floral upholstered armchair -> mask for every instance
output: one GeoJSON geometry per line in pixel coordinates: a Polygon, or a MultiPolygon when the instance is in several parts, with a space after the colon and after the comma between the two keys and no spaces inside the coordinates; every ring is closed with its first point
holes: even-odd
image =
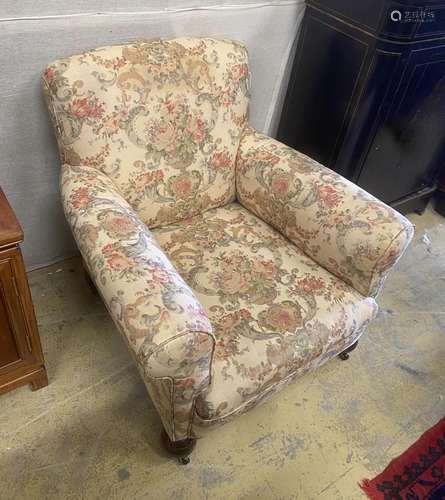
{"type": "Polygon", "coordinates": [[[248,124],[249,74],[246,48],[241,43],[213,39],[183,38],[168,40],[153,40],[101,48],[53,62],[43,74],[43,85],[58,141],[62,163],[60,185],[65,213],[89,273],[132,354],[163,423],[166,447],[184,458],[206,429],[246,412],[296,378],[353,347],[378,310],[375,299],[390,269],[404,252],[413,234],[413,227],[403,216],[340,176],[298,152],[252,129],[248,124]]]}

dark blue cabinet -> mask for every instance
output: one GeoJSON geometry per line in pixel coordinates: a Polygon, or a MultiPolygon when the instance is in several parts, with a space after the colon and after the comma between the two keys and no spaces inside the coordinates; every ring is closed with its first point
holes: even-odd
{"type": "Polygon", "coordinates": [[[383,0],[308,0],[306,10],[278,132],[278,139],[309,155],[355,182],[381,199],[404,212],[423,209],[436,187],[437,176],[445,161],[445,1],[392,2],[383,0]]]}

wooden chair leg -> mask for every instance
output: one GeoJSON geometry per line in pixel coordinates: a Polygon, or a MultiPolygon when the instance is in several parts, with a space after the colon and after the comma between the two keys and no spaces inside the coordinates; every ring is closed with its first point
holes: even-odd
{"type": "Polygon", "coordinates": [[[168,451],[168,453],[178,458],[179,463],[184,465],[190,463],[190,457],[189,457],[196,445],[196,439],[186,439],[178,441],[171,441],[168,435],[163,428],[161,437],[164,448],[168,451]]]}
{"type": "Polygon", "coordinates": [[[338,357],[342,360],[348,360],[349,358],[349,353],[354,350],[357,346],[358,345],[358,341],[357,341],[354,343],[338,355],[338,357]]]}

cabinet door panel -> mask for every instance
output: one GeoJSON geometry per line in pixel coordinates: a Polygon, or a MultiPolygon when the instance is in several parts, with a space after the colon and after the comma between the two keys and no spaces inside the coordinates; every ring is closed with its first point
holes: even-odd
{"type": "Polygon", "coordinates": [[[390,52],[376,49],[373,54],[369,65],[366,78],[363,83],[363,91],[358,102],[355,113],[350,123],[339,155],[335,165],[327,165],[354,182],[356,182],[373,142],[375,135],[385,121],[388,111],[388,103],[396,91],[400,80],[399,76],[404,67],[403,52],[390,52]]]}
{"type": "Polygon", "coordinates": [[[386,202],[390,203],[431,184],[438,164],[442,163],[441,159],[445,151],[443,132],[445,128],[445,116],[443,112],[445,101],[444,77],[445,73],[445,46],[412,52],[406,71],[405,85],[401,85],[392,105],[388,117],[379,129],[358,180],[359,185],[386,202]]]}
{"type": "Polygon", "coordinates": [[[34,356],[32,352],[32,347],[27,329],[23,317],[22,306],[20,301],[13,271],[13,262],[12,258],[2,258],[0,253],[0,359],[0,375],[5,372],[16,369],[25,364],[34,362],[34,356]]]}
{"type": "Polygon", "coordinates": [[[20,360],[20,355],[15,340],[12,328],[10,324],[6,307],[6,300],[0,283],[0,368],[20,360]]]}
{"type": "Polygon", "coordinates": [[[306,154],[325,165],[334,165],[358,96],[361,79],[364,73],[365,63],[369,49],[367,43],[350,35],[346,30],[342,31],[320,20],[312,10],[306,12],[290,82],[277,137],[282,142],[306,154]]]}

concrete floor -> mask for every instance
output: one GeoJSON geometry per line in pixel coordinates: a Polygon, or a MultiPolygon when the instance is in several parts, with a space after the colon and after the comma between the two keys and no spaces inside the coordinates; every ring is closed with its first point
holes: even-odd
{"type": "Polygon", "coordinates": [[[262,406],[199,441],[190,465],[182,466],[164,455],[159,443],[160,422],[124,344],[99,300],[91,294],[83,279],[79,259],[72,259],[29,274],[50,381],[49,387],[33,393],[26,386],[0,398],[0,500],[31,499],[195,499],[356,499],[364,498],[356,483],[362,478],[374,476],[445,413],[445,220],[430,209],[422,216],[411,216],[417,227],[415,241],[388,281],[380,300],[381,312],[347,363],[335,359],[314,373],[304,377],[262,406]]]}

